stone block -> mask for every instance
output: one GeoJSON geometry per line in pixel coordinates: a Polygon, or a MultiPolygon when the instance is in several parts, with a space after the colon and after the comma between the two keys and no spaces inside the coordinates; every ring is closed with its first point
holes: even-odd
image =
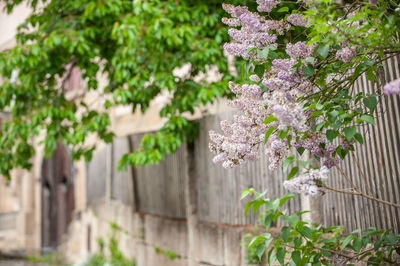
{"type": "Polygon", "coordinates": [[[240,228],[224,228],[224,257],[225,261],[224,263],[225,265],[234,266],[240,266],[241,264],[241,247],[242,229],[240,228]]]}
{"type": "Polygon", "coordinates": [[[145,237],[145,241],[147,245],[160,248],[164,250],[170,250],[176,253],[181,256],[185,256],[186,258],[188,241],[186,221],[180,220],[168,219],[164,217],[160,217],[149,215],[145,215],[145,231],[144,233],[145,237]]]}
{"type": "Polygon", "coordinates": [[[186,258],[181,256],[182,257],[174,258],[170,258],[165,254],[162,253],[162,251],[156,252],[155,248],[152,246],[147,245],[147,256],[148,260],[146,265],[137,264],[139,265],[137,266],[153,266],[157,265],[168,266],[187,266],[188,262],[186,258]]]}
{"type": "Polygon", "coordinates": [[[213,265],[225,265],[224,258],[224,230],[221,226],[213,225],[214,224],[199,223],[198,228],[199,242],[198,246],[199,250],[195,256],[195,260],[199,262],[207,263],[213,265]]]}
{"type": "Polygon", "coordinates": [[[150,265],[147,263],[148,259],[147,250],[147,246],[143,243],[139,242],[136,242],[135,258],[136,266],[145,266],[150,265]]]}

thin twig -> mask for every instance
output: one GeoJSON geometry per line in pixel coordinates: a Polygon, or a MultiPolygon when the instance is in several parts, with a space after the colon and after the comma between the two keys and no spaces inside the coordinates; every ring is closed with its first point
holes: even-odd
{"type": "Polygon", "coordinates": [[[359,191],[358,190],[356,186],[352,181],[338,164],[335,163],[336,168],[340,171],[343,176],[347,181],[350,185],[351,183],[351,185],[355,191],[359,191]]]}
{"type": "Polygon", "coordinates": [[[323,187],[327,190],[335,192],[347,194],[354,195],[358,195],[375,201],[398,208],[400,208],[400,204],[398,204],[383,200],[372,196],[364,193],[358,190],[350,191],[339,189],[332,188],[325,185],[323,187]]]}

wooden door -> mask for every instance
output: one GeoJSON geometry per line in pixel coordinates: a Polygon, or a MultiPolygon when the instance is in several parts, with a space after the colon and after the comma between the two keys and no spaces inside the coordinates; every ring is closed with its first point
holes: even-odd
{"type": "Polygon", "coordinates": [[[52,157],[43,160],[41,172],[42,175],[41,182],[42,211],[41,212],[41,243],[43,253],[52,252],[61,243],[62,237],[67,231],[68,226],[72,219],[72,215],[74,207],[74,186],[72,168],[72,162],[67,149],[59,142],[52,157]]]}

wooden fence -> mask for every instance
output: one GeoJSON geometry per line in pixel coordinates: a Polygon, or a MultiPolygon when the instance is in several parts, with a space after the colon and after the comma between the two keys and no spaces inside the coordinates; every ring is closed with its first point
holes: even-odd
{"type": "MultiPolygon", "coordinates": [[[[195,142],[192,152],[188,152],[188,145],[184,145],[176,154],[168,155],[166,160],[155,166],[139,167],[119,174],[115,169],[121,155],[137,146],[142,136],[141,134],[115,140],[111,147],[96,153],[93,160],[88,167],[88,203],[93,204],[101,199],[106,193],[107,178],[104,173],[110,172],[111,197],[134,206],[136,211],[176,218],[185,218],[184,176],[187,172],[188,163],[191,159],[195,165],[197,205],[197,214],[199,221],[222,223],[234,225],[255,224],[255,217],[251,215],[243,217],[244,205],[239,199],[243,189],[252,187],[259,191],[268,190],[268,196],[272,198],[282,195],[287,192],[282,186],[285,176],[281,171],[272,172],[268,170],[267,160],[261,151],[261,159],[253,163],[247,163],[237,168],[228,170],[212,163],[212,155],[208,150],[208,130],[219,130],[220,120],[232,118],[232,113],[228,112],[204,118],[199,121],[201,130],[199,138],[195,142]],[[112,171],[106,169],[106,156],[110,156],[112,171]]],[[[371,192],[375,197],[400,204],[400,96],[384,96],[378,107],[379,116],[376,126],[366,126],[362,128],[365,134],[365,145],[357,145],[355,156],[350,156],[340,165],[355,184],[361,187],[363,192],[371,192]]],[[[327,193],[322,198],[321,218],[324,226],[343,225],[349,231],[359,228],[366,228],[372,226],[379,228],[394,228],[396,232],[400,232],[400,210],[357,196],[334,193],[327,193]]],[[[396,58],[385,63],[386,80],[392,80],[399,77],[399,60],[396,58]]],[[[344,189],[349,187],[337,171],[333,170],[328,181],[330,186],[344,189]]],[[[363,77],[357,81],[356,90],[366,90],[372,93],[377,88],[363,77]]],[[[289,202],[290,211],[300,211],[300,201],[298,197],[289,202]]]]}
{"type": "MultiPolygon", "coordinates": [[[[340,166],[355,184],[365,193],[369,193],[378,198],[391,202],[400,203],[400,96],[391,95],[382,97],[377,109],[379,116],[376,122],[376,126],[369,125],[361,128],[365,136],[365,145],[357,145],[354,157],[348,157],[340,166]]],[[[400,209],[357,196],[345,195],[337,193],[330,193],[323,198],[323,222],[328,225],[332,224],[343,225],[347,228],[365,228],[372,226],[379,228],[393,228],[400,233],[400,209]]],[[[384,63],[385,82],[400,78],[399,68],[399,58],[394,58],[384,63]]],[[[365,91],[373,93],[383,85],[374,84],[367,80],[365,76],[358,80],[355,86],[355,91],[365,91]]],[[[338,171],[332,171],[329,181],[330,186],[337,188],[350,188],[338,171]]]]}

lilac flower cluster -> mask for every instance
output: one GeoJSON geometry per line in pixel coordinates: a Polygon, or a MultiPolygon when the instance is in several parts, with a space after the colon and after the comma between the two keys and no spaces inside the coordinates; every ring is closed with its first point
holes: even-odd
{"type": "Polygon", "coordinates": [[[287,21],[293,25],[296,26],[306,27],[308,22],[307,19],[304,18],[304,15],[298,14],[292,14],[287,17],[287,21]]]}
{"type": "Polygon", "coordinates": [[[222,163],[223,167],[230,168],[238,165],[248,160],[254,160],[258,159],[259,144],[267,129],[266,125],[262,122],[268,117],[267,111],[264,107],[265,104],[262,96],[262,92],[260,86],[255,84],[251,85],[248,84],[240,85],[230,82],[229,85],[230,89],[236,94],[237,98],[231,101],[230,105],[241,110],[241,115],[235,115],[232,123],[225,121],[221,121],[221,128],[226,136],[210,131],[210,138],[212,142],[209,149],[216,155],[213,160],[216,163],[222,163]]]}
{"type": "Polygon", "coordinates": [[[271,12],[271,10],[277,6],[280,2],[279,0],[257,0],[257,4],[258,4],[257,10],[260,12],[271,12]]]}
{"type": "Polygon", "coordinates": [[[249,77],[250,81],[256,82],[260,82],[261,80],[258,75],[254,74],[249,77]]]}
{"type": "Polygon", "coordinates": [[[297,71],[293,73],[292,70],[298,59],[304,60],[312,55],[314,50],[316,46],[314,45],[306,46],[304,42],[298,42],[294,44],[288,43],[286,47],[286,52],[292,58],[286,59],[276,59],[272,61],[272,68],[268,75],[263,79],[262,84],[271,90],[278,90],[289,91],[296,90],[297,92],[286,93],[286,97],[289,102],[293,102],[296,95],[299,96],[303,94],[311,92],[313,89],[313,85],[306,79],[301,71],[297,71]]]}
{"type": "MultiPolygon", "coordinates": [[[[212,131],[210,135],[211,140],[210,149],[215,153],[214,162],[222,162],[224,167],[232,167],[240,164],[247,160],[257,159],[258,150],[260,145],[264,140],[267,129],[273,126],[274,130],[270,135],[265,146],[265,153],[268,157],[270,169],[277,169],[289,154],[289,146],[287,141],[278,137],[278,130],[286,130],[290,128],[292,134],[296,132],[305,132],[309,129],[306,124],[308,116],[304,111],[302,104],[295,99],[313,90],[313,85],[309,82],[300,69],[293,72],[293,68],[299,61],[303,62],[314,54],[315,44],[308,46],[303,42],[287,43],[286,51],[290,58],[273,60],[271,69],[261,77],[254,75],[250,76],[251,82],[260,83],[269,89],[263,92],[258,84],[251,85],[247,84],[241,86],[230,82],[230,88],[238,97],[229,104],[240,110],[242,114],[235,116],[232,125],[224,120],[221,126],[225,136],[212,131]],[[267,125],[263,123],[270,114],[278,120],[267,125]]],[[[259,47],[276,45],[277,36],[270,31],[281,34],[290,29],[290,24],[283,20],[278,21],[268,20],[256,13],[250,12],[246,7],[223,4],[223,7],[236,21],[224,20],[228,23],[236,26],[240,24],[240,29],[234,28],[229,29],[228,33],[232,37],[233,41],[224,45],[224,49],[231,54],[255,61],[263,61],[258,56],[255,50],[259,47]]],[[[277,5],[278,1],[257,1],[260,10],[268,12],[277,5]]],[[[301,15],[292,15],[289,22],[295,25],[305,25],[306,21],[301,15]]]]}
{"type": "Polygon", "coordinates": [[[351,149],[349,148],[353,145],[353,141],[349,141],[351,142],[344,140],[342,140],[341,145],[340,143],[342,149],[345,150],[351,149]]]}
{"type": "Polygon", "coordinates": [[[312,44],[313,45],[308,46],[303,42],[298,42],[294,44],[290,43],[288,43],[286,47],[286,52],[291,58],[295,59],[311,57],[313,54],[314,50],[317,45],[316,43],[312,44]]]}
{"type": "Polygon", "coordinates": [[[348,46],[337,51],[336,56],[337,59],[341,60],[346,63],[350,62],[356,55],[356,53],[355,49],[349,48],[348,46]]]}
{"type": "Polygon", "coordinates": [[[320,193],[320,189],[318,186],[317,181],[325,181],[328,177],[328,168],[324,166],[319,169],[312,169],[307,173],[299,176],[290,180],[284,181],[283,186],[290,191],[296,193],[304,193],[311,196],[316,196],[320,193]]]}
{"type": "Polygon", "coordinates": [[[290,127],[300,132],[305,132],[308,128],[305,124],[307,118],[304,112],[301,104],[293,100],[291,94],[282,90],[273,90],[275,91],[270,91],[264,94],[265,102],[268,107],[268,111],[271,112],[278,121],[276,128],[280,130],[285,130],[290,127]]]}
{"type": "Polygon", "coordinates": [[[268,158],[269,162],[268,166],[270,170],[277,170],[282,163],[287,157],[289,154],[289,150],[288,146],[287,141],[279,138],[276,134],[272,134],[269,138],[265,146],[265,153],[268,158]]]}
{"type": "MultiPolygon", "coordinates": [[[[229,43],[224,44],[224,50],[231,54],[247,59],[251,58],[256,61],[264,61],[264,59],[258,56],[254,48],[257,48],[265,46],[277,46],[276,42],[277,38],[276,34],[269,33],[270,30],[276,31],[279,34],[283,34],[285,30],[289,30],[290,26],[287,22],[283,21],[268,20],[256,13],[249,11],[247,7],[243,6],[235,6],[228,4],[223,4],[223,7],[233,18],[223,18],[222,21],[226,24],[232,27],[240,27],[240,29],[234,28],[229,29],[228,33],[232,37],[233,41],[229,43]]],[[[277,4],[277,1],[259,1],[259,7],[264,10],[277,4]]]]}
{"type": "Polygon", "coordinates": [[[340,159],[337,156],[333,157],[332,155],[336,149],[335,145],[329,144],[326,138],[323,134],[319,133],[310,133],[305,140],[301,139],[295,140],[298,138],[292,138],[291,145],[296,148],[303,148],[310,151],[313,154],[323,159],[323,165],[329,169],[338,164],[340,159]]]}
{"type": "Polygon", "coordinates": [[[393,81],[392,81],[384,86],[383,88],[383,92],[385,95],[396,94],[400,94],[400,79],[398,79],[393,81]]]}

